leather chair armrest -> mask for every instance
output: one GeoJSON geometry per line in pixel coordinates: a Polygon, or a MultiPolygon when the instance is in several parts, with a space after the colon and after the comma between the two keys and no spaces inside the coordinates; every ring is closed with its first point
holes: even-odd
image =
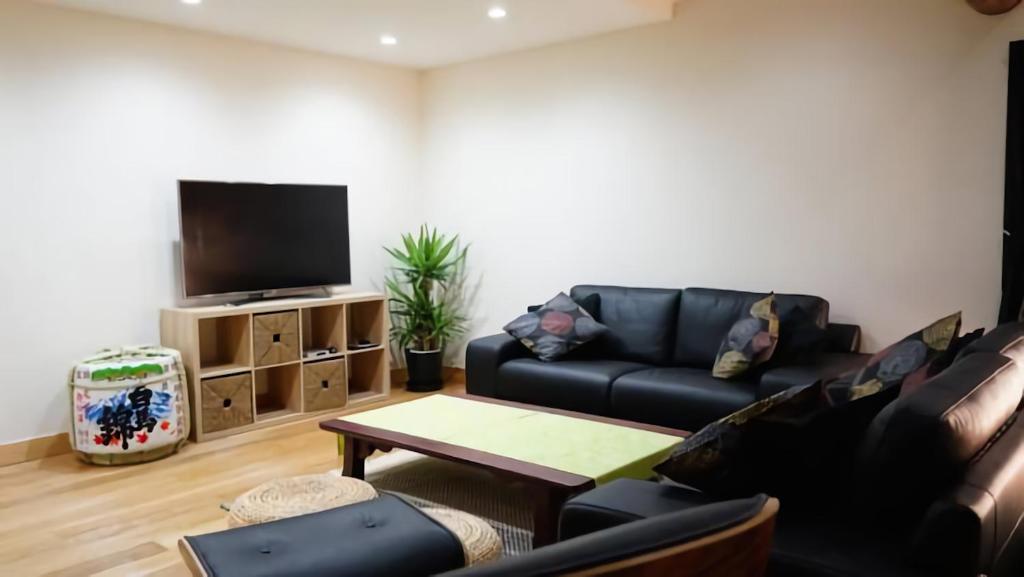
{"type": "Polygon", "coordinates": [[[919,525],[913,543],[914,558],[936,571],[938,575],[1011,575],[1024,564],[1024,548],[1020,544],[1024,538],[1024,419],[1019,418],[978,457],[972,462],[962,482],[946,496],[933,503],[919,525]]]}
{"type": "Polygon", "coordinates": [[[861,333],[861,329],[859,325],[836,323],[829,323],[827,326],[824,339],[824,351],[835,353],[859,353],[860,349],[861,333]]]}
{"type": "Polygon", "coordinates": [[[505,333],[475,339],[468,344],[466,355],[466,387],[468,393],[478,395],[492,397],[496,396],[495,387],[498,369],[500,365],[512,359],[525,357],[530,355],[530,351],[516,339],[505,333]]]}
{"type": "Polygon", "coordinates": [[[727,566],[729,575],[765,575],[779,502],[760,494],[750,498],[719,502],[641,520],[535,549],[529,554],[507,557],[493,563],[483,563],[443,574],[447,577],[547,577],[557,575],[723,575],[719,569],[727,566]]]}
{"type": "Polygon", "coordinates": [[[830,379],[863,367],[871,355],[852,353],[820,353],[805,361],[791,365],[777,367],[769,369],[762,374],[758,388],[758,398],[762,399],[793,387],[810,385],[820,380],[830,379]]]}
{"type": "Polygon", "coordinates": [[[559,525],[559,541],[569,539],[638,520],[697,507],[714,502],[712,498],[696,490],[681,486],[629,479],[619,479],[570,499],[562,508],[559,525]]]}

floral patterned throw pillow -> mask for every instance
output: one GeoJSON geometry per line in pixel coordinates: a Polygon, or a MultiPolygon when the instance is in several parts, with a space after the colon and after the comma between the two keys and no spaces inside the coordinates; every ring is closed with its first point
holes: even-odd
{"type": "Polygon", "coordinates": [[[875,394],[898,385],[901,397],[915,389],[928,378],[931,365],[942,357],[943,353],[951,348],[959,335],[961,324],[961,313],[957,312],[941,319],[893,344],[872,356],[865,367],[856,372],[842,376],[824,386],[826,397],[833,406],[875,394]]]}
{"type": "Polygon", "coordinates": [[[775,293],[754,303],[750,310],[750,316],[741,319],[733,324],[721,345],[712,372],[714,377],[724,379],[734,378],[743,374],[753,367],[768,361],[775,349],[779,336],[779,318],[776,311],[775,293]]]}
{"type": "Polygon", "coordinates": [[[522,315],[506,325],[504,330],[524,344],[528,348],[542,361],[555,361],[571,351],[601,336],[609,330],[606,326],[598,322],[584,309],[565,293],[560,293],[538,310],[522,315]]]}
{"type": "Polygon", "coordinates": [[[677,482],[722,495],[734,495],[771,489],[777,494],[793,479],[801,479],[800,491],[809,486],[836,487],[838,481],[825,473],[835,470],[830,460],[852,452],[838,447],[857,447],[864,428],[885,405],[900,395],[913,390],[926,380],[946,351],[957,349],[961,319],[960,312],[943,318],[908,336],[873,356],[864,368],[828,381],[786,390],[756,402],[705,427],[681,443],[665,461],[655,467],[655,471],[677,482]],[[776,471],[764,466],[765,462],[777,464],[776,471]],[[792,454],[797,458],[785,461],[792,454]]]}

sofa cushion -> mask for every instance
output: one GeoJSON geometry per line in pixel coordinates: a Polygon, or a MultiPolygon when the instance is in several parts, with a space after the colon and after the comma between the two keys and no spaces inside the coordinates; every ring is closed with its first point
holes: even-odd
{"type": "Polygon", "coordinates": [[[570,290],[572,298],[578,302],[592,294],[600,295],[600,308],[597,320],[609,328],[610,332],[594,343],[610,358],[659,365],[669,364],[675,342],[675,334],[681,290],[675,289],[632,288],[609,286],[579,285],[570,290]]]}
{"type": "Polygon", "coordinates": [[[913,565],[908,558],[908,552],[901,541],[886,533],[885,528],[876,526],[863,527],[830,513],[799,511],[783,506],[777,519],[775,535],[767,575],[769,577],[939,577],[933,572],[913,565]]]}
{"type": "Polygon", "coordinates": [[[786,389],[794,387],[811,385],[818,381],[829,380],[849,372],[858,370],[868,362],[870,355],[853,353],[838,353],[822,352],[795,364],[780,366],[768,369],[762,373],[758,387],[758,399],[766,398],[786,389]]]}
{"type": "Polygon", "coordinates": [[[763,364],[771,358],[779,338],[779,324],[774,294],[755,302],[751,307],[748,315],[742,317],[732,325],[721,345],[711,374],[716,378],[727,379],[738,377],[746,373],[755,366],[763,364]]]}
{"type": "Polygon", "coordinates": [[[547,363],[529,357],[507,361],[498,368],[495,391],[497,398],[606,416],[609,412],[609,390],[613,381],[624,374],[649,368],[649,365],[613,360],[566,360],[547,363]]]}
{"type": "Polygon", "coordinates": [[[757,384],[741,380],[724,381],[713,377],[708,370],[679,367],[671,368],[665,367],[633,372],[616,379],[612,385],[611,398],[611,411],[616,417],[688,430],[697,430],[708,423],[738,410],[755,401],[757,384]]]}
{"type": "MultiPolygon", "coordinates": [[[[766,297],[769,294],[702,288],[688,288],[683,291],[680,303],[674,358],[675,364],[709,369],[713,366],[719,346],[734,322],[747,312],[753,303],[766,297]]],[[[780,320],[780,339],[795,326],[801,326],[809,318],[814,318],[814,326],[826,327],[828,317],[828,302],[819,297],[806,295],[776,294],[777,313],[780,320]],[[799,306],[800,313],[794,315],[799,306]]]]}
{"type": "Polygon", "coordinates": [[[593,318],[589,312],[564,293],[559,293],[538,310],[521,315],[504,327],[505,331],[522,342],[528,348],[542,361],[552,361],[563,357],[571,351],[605,334],[609,330],[593,318]]]}
{"type": "Polygon", "coordinates": [[[901,397],[881,411],[871,423],[861,443],[858,456],[857,492],[860,496],[861,510],[867,513],[881,512],[892,513],[898,518],[911,519],[944,490],[964,471],[967,464],[997,433],[1016,410],[1024,390],[1024,370],[1008,358],[995,353],[978,352],[962,359],[908,395],[901,397]]]}

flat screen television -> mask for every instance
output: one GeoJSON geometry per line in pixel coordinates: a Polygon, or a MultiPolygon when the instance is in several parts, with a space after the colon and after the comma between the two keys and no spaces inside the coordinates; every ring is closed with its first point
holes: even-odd
{"type": "Polygon", "coordinates": [[[347,186],[234,183],[198,181],[179,181],[179,204],[183,285],[185,298],[242,294],[263,294],[285,289],[301,289],[350,284],[351,280],[347,195],[347,186]]]}

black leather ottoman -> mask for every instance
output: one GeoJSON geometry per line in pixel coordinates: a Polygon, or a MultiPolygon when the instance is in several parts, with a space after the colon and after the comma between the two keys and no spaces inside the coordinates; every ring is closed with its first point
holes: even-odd
{"type": "Polygon", "coordinates": [[[391,495],[383,495],[377,499],[326,511],[199,536],[183,538],[179,543],[183,556],[194,575],[206,577],[328,577],[374,575],[386,575],[394,577],[416,577],[435,574],[462,567],[465,561],[462,545],[452,533],[416,508],[391,495]]]}

